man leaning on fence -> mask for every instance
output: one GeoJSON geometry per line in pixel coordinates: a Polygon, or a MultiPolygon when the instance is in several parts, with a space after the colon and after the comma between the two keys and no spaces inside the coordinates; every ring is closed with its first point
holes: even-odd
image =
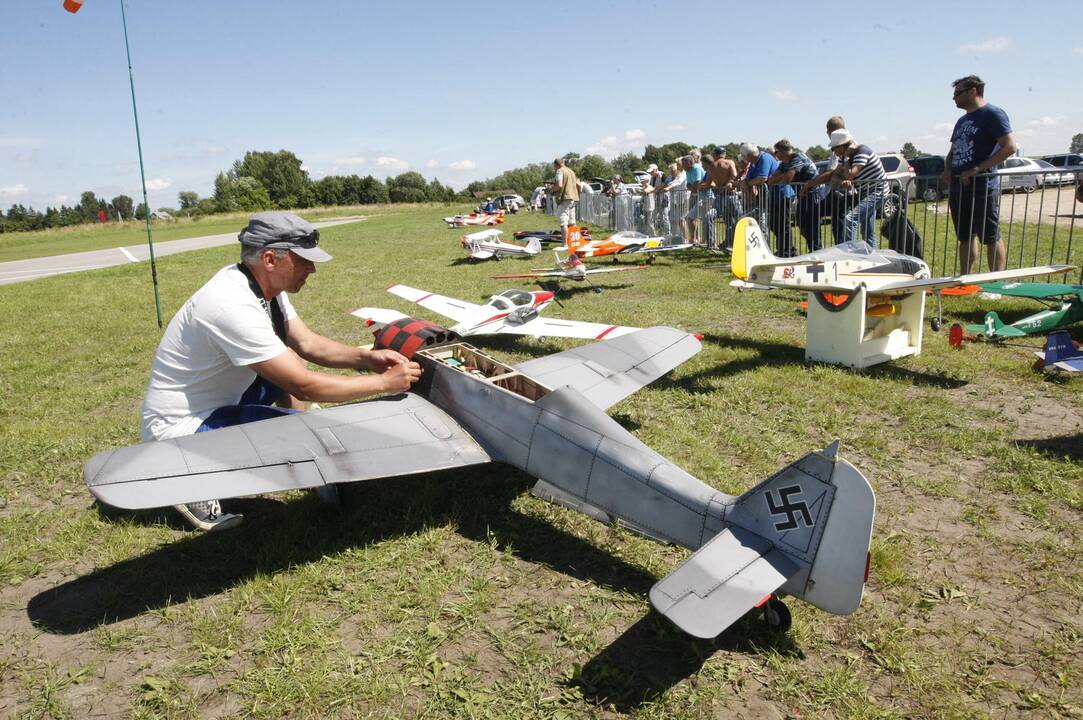
{"type": "Polygon", "coordinates": [[[564,158],[556,158],[553,163],[556,172],[552,183],[553,193],[556,204],[556,213],[560,223],[563,237],[566,244],[568,236],[568,226],[576,223],[576,208],[579,198],[579,181],[575,174],[566,164],[564,158]]]}
{"type": "Polygon", "coordinates": [[[1006,269],[1006,253],[999,229],[1000,178],[986,174],[1016,152],[1016,147],[1007,113],[984,100],[984,83],[978,76],[970,75],[952,82],[955,106],[967,112],[955,124],[942,178],[943,185],[949,187],[949,208],[958,239],[960,272],[964,274],[970,272],[980,251],[978,240],[986,246],[990,272],[1006,269]]]}
{"type": "Polygon", "coordinates": [[[646,233],[652,236],[657,235],[657,214],[659,206],[660,191],[663,186],[663,176],[657,164],[651,163],[647,168],[648,176],[642,180],[642,207],[643,217],[646,233]]]}
{"type": "Polygon", "coordinates": [[[741,213],[741,205],[739,197],[735,190],[738,174],[736,164],[726,156],[725,149],[720,146],[715,146],[713,156],[713,161],[707,169],[708,178],[715,194],[715,214],[725,225],[726,233],[722,248],[723,252],[732,252],[734,227],[741,213]]]}
{"type": "Polygon", "coordinates": [[[763,191],[768,178],[778,169],[778,162],[771,154],[762,152],[758,146],[746,142],[741,145],[740,149],[741,157],[748,165],[743,178],[740,182],[740,186],[743,192],[743,202],[746,215],[755,219],[760,226],[766,237],[769,237],[768,229],[769,193],[763,191]]]}
{"type": "MultiPolygon", "coordinates": [[[[817,177],[816,165],[806,155],[795,148],[789,140],[783,139],[774,144],[775,158],[780,162],[779,169],[769,178],[768,183],[773,185],[795,183],[799,185],[795,190],[801,189],[817,177]]],[[[821,249],[819,205],[823,190],[822,186],[809,193],[804,193],[796,199],[795,214],[798,226],[806,241],[810,253],[821,249]]],[[[789,195],[791,202],[796,193],[792,191],[789,195]]]]}
{"type": "Polygon", "coordinates": [[[841,180],[840,185],[843,190],[855,193],[857,203],[845,214],[842,227],[843,235],[842,242],[849,242],[856,239],[859,229],[865,242],[876,248],[875,221],[887,195],[886,173],[879,157],[869,146],[855,142],[847,129],[839,129],[830,134],[831,151],[839,158],[839,165],[835,173],[841,180]]]}

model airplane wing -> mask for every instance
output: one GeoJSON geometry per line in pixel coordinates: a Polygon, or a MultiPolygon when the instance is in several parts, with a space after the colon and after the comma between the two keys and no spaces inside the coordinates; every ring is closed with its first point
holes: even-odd
{"type": "Polygon", "coordinates": [[[681,243],[679,244],[646,246],[620,253],[621,254],[642,254],[659,253],[686,250],[695,246],[691,243],[681,243]]]}
{"type": "Polygon", "coordinates": [[[975,273],[950,277],[944,277],[909,280],[885,285],[876,289],[876,294],[920,289],[927,290],[934,290],[939,288],[973,284],[980,284],[994,281],[1064,272],[1074,267],[1070,265],[1045,265],[1017,269],[982,273],[975,273]]]}
{"type": "Polygon", "coordinates": [[[995,282],[981,283],[982,290],[1010,296],[1038,299],[1065,297],[1075,297],[1083,300],[1083,284],[1039,283],[995,282]]]}
{"type": "Polygon", "coordinates": [[[404,314],[394,310],[382,308],[363,307],[355,310],[349,314],[359,318],[368,324],[375,323],[386,325],[408,317],[404,314]]]}
{"type": "MultiPolygon", "coordinates": [[[[496,279],[509,279],[539,277],[562,277],[573,278],[577,276],[571,272],[558,269],[537,269],[528,273],[520,274],[493,276],[496,279]]],[[[649,265],[624,265],[616,267],[594,268],[585,270],[582,274],[586,275],[631,270],[647,269],[649,265]]]]}
{"type": "Polygon", "coordinates": [[[641,328],[625,326],[541,317],[536,318],[520,324],[506,323],[494,331],[494,334],[505,334],[526,335],[538,337],[562,337],[600,340],[608,338],[614,338],[638,331],[641,328]]]}
{"type": "Polygon", "coordinates": [[[482,306],[461,300],[428,292],[407,286],[398,284],[388,287],[387,291],[458,322],[460,322],[469,317],[482,306]]]}
{"type": "Polygon", "coordinates": [[[612,339],[525,362],[516,366],[517,370],[550,387],[572,386],[599,408],[606,409],[666,373],[697,353],[701,347],[700,342],[691,334],[670,327],[653,327],[612,339]]]}
{"type": "Polygon", "coordinates": [[[109,505],[129,509],[159,507],[204,500],[316,487],[327,484],[365,480],[452,468],[488,462],[491,458],[453,418],[427,400],[410,394],[324,409],[167,440],[146,443],[99,453],[84,466],[85,481],[96,498],[109,505]]]}

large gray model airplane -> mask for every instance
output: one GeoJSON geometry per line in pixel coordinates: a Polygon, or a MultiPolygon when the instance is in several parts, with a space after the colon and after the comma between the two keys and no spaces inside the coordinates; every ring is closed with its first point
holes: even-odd
{"type": "Polygon", "coordinates": [[[672,328],[656,327],[508,367],[428,322],[408,319],[382,330],[376,345],[402,348],[423,366],[423,376],[409,393],[103,452],[85,463],[85,480],[94,497],[112,506],[135,509],[389,477],[496,461],[512,465],[538,478],[535,495],[657,540],[694,550],[691,556],[649,591],[653,606],[688,633],[705,639],[719,634],[752,608],[763,606],[770,623],[789,627],[789,611],[773,594],[780,590],[836,614],[850,614],[859,606],[867,573],[875,499],[869,483],[859,471],[838,456],[838,443],[798,459],[741,496],[728,496],[691,476],[636,439],[604,410],[698,353],[701,344],[694,336],[672,328]]]}

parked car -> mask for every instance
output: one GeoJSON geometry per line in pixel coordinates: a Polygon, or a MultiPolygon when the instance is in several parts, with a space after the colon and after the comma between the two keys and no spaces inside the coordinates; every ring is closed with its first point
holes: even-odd
{"type": "Polygon", "coordinates": [[[1022,190],[1027,193],[1031,193],[1043,185],[1045,172],[1033,159],[1021,157],[1010,157],[997,166],[997,172],[1001,177],[1001,193],[1016,190],[1022,190]]]}
{"type": "MultiPolygon", "coordinates": [[[[883,164],[889,191],[880,210],[879,217],[891,217],[901,209],[904,209],[907,202],[914,197],[914,184],[915,170],[901,154],[895,153],[878,154],[883,164]]],[[[815,162],[818,174],[824,172],[831,160],[824,160],[815,162]]],[[[825,223],[830,217],[825,213],[821,219],[825,223]]]]}
{"type": "MultiPolygon", "coordinates": [[[[1045,171],[1042,181],[1042,185],[1054,185],[1069,184],[1074,182],[1076,176],[1071,172],[1060,170],[1055,166],[1049,162],[1041,159],[1034,159],[1034,162],[1045,171]]],[[[1079,169],[1083,169],[1082,165],[1079,169]]]]}
{"type": "Polygon", "coordinates": [[[1083,154],[1075,153],[1064,153],[1045,156],[1040,158],[1056,167],[1061,167],[1074,170],[1083,169],[1083,154]]]}
{"type": "Polygon", "coordinates": [[[505,194],[500,196],[496,199],[497,205],[510,211],[516,211],[526,205],[525,200],[519,194],[505,194]]]}
{"type": "Polygon", "coordinates": [[[915,177],[913,183],[914,192],[913,197],[922,199],[927,202],[936,202],[946,195],[947,189],[940,186],[945,164],[945,157],[938,156],[924,156],[910,159],[910,165],[915,169],[915,177]]]}

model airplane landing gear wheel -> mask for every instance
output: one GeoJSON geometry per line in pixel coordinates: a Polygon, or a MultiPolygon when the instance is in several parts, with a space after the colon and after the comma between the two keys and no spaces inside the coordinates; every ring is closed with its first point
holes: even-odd
{"type": "Polygon", "coordinates": [[[931,319],[930,323],[932,331],[936,332],[940,331],[942,325],[942,321],[940,317],[935,317],[931,319]]]}
{"type": "Polygon", "coordinates": [[[774,595],[764,605],[764,619],[769,629],[782,634],[788,632],[792,625],[792,616],[788,606],[774,595]]]}
{"type": "Polygon", "coordinates": [[[936,316],[931,319],[930,323],[931,329],[935,332],[939,332],[942,326],[942,294],[938,291],[933,291],[936,298],[936,316]]]}

